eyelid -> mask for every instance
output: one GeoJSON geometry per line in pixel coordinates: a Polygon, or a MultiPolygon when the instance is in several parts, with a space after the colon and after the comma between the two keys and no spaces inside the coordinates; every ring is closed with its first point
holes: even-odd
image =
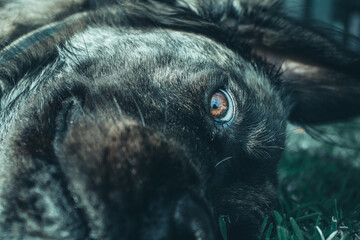
{"type": "Polygon", "coordinates": [[[56,129],[55,127],[57,137],[59,141],[59,139],[63,139],[69,127],[73,122],[82,107],[83,103],[83,101],[77,97],[70,97],[66,99],[60,104],[62,105],[61,109],[58,113],[56,119],[56,129]]]}

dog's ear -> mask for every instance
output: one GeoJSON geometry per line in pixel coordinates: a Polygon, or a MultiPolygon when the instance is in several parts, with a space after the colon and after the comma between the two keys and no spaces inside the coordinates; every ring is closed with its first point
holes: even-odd
{"type": "Polygon", "coordinates": [[[261,57],[271,67],[281,72],[280,82],[275,83],[283,92],[285,98],[290,99],[287,104],[290,110],[289,120],[297,123],[314,124],[347,119],[360,114],[360,55],[346,50],[342,48],[332,40],[326,36],[285,16],[279,2],[275,0],[222,0],[218,1],[210,1],[213,5],[219,4],[219,8],[211,7],[222,10],[209,15],[220,24],[222,28],[229,32],[239,44],[244,44],[249,46],[254,57],[261,57]]]}
{"type": "Polygon", "coordinates": [[[80,31],[86,27],[87,16],[82,12],[88,4],[87,0],[74,0],[70,1],[58,0],[51,1],[43,0],[30,0],[26,1],[18,0],[8,1],[0,0],[0,98],[7,92],[26,74],[33,70],[39,70],[54,59],[58,53],[56,47],[62,44],[76,32],[80,31]]]}
{"type": "Polygon", "coordinates": [[[87,7],[87,0],[74,0],[70,1],[58,0],[29,0],[25,1],[19,0],[0,0],[0,45],[4,46],[21,36],[22,36],[31,31],[49,23],[60,20],[76,12],[78,12],[87,7]]]}

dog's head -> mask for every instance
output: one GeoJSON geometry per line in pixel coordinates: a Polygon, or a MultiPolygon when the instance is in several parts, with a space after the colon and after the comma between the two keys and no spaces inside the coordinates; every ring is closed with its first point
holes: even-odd
{"type": "Polygon", "coordinates": [[[275,1],[180,1],[149,1],[110,3],[75,1],[71,4],[54,1],[53,6],[63,6],[54,11],[59,21],[46,25],[53,17],[41,18],[34,14],[32,21],[4,32],[2,38],[12,43],[2,49],[0,61],[1,107],[1,196],[0,235],[6,238],[82,239],[219,239],[216,219],[222,215],[230,216],[229,239],[255,239],[264,216],[272,212],[276,204],[277,163],[283,150],[286,124],[288,120],[304,124],[311,124],[348,118],[360,113],[359,57],[337,48],[332,41],[283,17],[275,1]],[[35,30],[19,39],[35,26],[35,30]],[[74,5],[79,13],[73,14],[74,5]]]}

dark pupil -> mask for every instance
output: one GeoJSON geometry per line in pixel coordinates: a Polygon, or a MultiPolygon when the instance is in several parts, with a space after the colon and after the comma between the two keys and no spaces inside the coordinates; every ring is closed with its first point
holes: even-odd
{"type": "Polygon", "coordinates": [[[228,106],[226,105],[228,105],[226,97],[224,94],[220,92],[216,92],[212,97],[210,104],[210,111],[211,115],[215,118],[221,118],[225,116],[226,114],[228,106]]]}
{"type": "Polygon", "coordinates": [[[216,99],[215,99],[213,100],[212,101],[212,108],[215,110],[221,107],[221,103],[216,99]]]}

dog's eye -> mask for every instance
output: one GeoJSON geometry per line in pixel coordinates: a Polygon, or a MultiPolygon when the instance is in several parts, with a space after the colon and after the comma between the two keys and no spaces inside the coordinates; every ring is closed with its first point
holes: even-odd
{"type": "Polygon", "coordinates": [[[220,89],[213,93],[211,97],[210,104],[210,113],[214,118],[217,124],[223,124],[232,120],[234,115],[234,105],[232,97],[225,91],[220,89]]]}

